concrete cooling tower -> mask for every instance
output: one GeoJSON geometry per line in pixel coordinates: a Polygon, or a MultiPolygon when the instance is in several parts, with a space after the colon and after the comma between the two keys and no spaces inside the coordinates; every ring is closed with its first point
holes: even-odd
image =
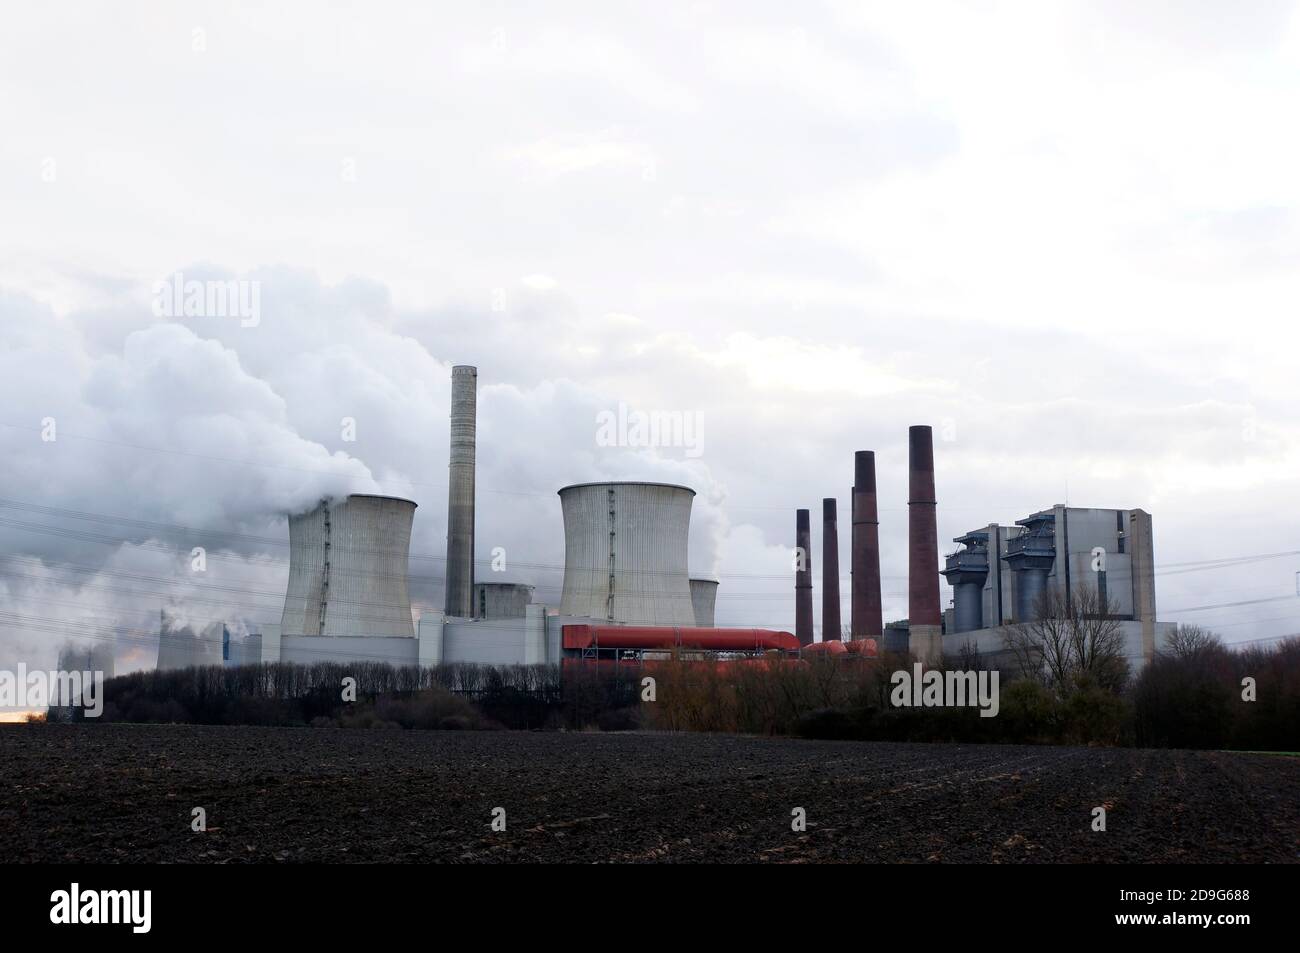
{"type": "Polygon", "coordinates": [[[619,482],[572,485],[559,490],[564,518],[566,557],[560,613],[632,624],[695,626],[696,620],[687,568],[688,534],[694,490],[668,484],[619,482]]]}
{"type": "Polygon", "coordinates": [[[290,571],[281,629],[283,635],[401,637],[414,638],[408,583],[408,565],[411,531],[416,503],[405,499],[370,495],[351,495],[341,501],[325,501],[311,511],[290,517],[290,571]]]}
{"type": "Polygon", "coordinates": [[[699,627],[713,628],[715,624],[715,613],[718,581],[709,579],[693,578],[689,580],[692,597],[695,625],[699,627]]]}

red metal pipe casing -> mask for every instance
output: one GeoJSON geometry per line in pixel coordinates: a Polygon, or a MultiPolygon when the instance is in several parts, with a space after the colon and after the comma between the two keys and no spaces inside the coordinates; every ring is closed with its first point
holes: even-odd
{"type": "Polygon", "coordinates": [[[562,627],[562,648],[567,649],[606,648],[623,649],[664,649],[677,647],[727,651],[798,650],[799,644],[794,634],[779,630],[658,626],[598,626],[587,624],[571,624],[562,627]]]}
{"type": "Polygon", "coordinates": [[[840,640],[833,640],[825,641],[802,647],[802,655],[816,654],[821,655],[836,656],[848,653],[849,650],[844,642],[840,640]]]}

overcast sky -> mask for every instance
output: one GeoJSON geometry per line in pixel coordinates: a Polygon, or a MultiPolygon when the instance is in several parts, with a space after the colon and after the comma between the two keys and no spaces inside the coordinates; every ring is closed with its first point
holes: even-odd
{"type": "MultiPolygon", "coordinates": [[[[285,510],[346,489],[407,495],[418,502],[412,565],[416,603],[439,605],[445,536],[449,366],[480,367],[478,553],[504,546],[511,578],[537,583],[539,601],[558,602],[563,545],[557,490],[563,483],[616,477],[683,482],[697,489],[691,572],[721,577],[718,622],[792,626],[790,561],[795,509],[839,497],[845,545],[853,450],[877,450],[886,618],[906,616],[906,427],[934,424],[940,544],[978,525],[1011,521],[1052,504],[1148,509],[1154,516],[1160,617],[1210,625],[1234,642],[1300,630],[1295,554],[1208,569],[1196,562],[1298,551],[1300,185],[1300,18],[1291,2],[1018,3],[515,5],[257,4],[32,4],[10,11],[0,35],[0,666],[50,664],[62,638],[120,629],[143,636],[163,603],[194,618],[278,622],[287,567],[285,510]],[[155,284],[175,276],[256,283],[260,318],[157,316],[155,284]],[[631,410],[689,412],[701,425],[699,449],[600,447],[594,420],[623,402],[631,410]],[[190,545],[209,548],[208,572],[190,572],[190,545]]],[[[124,667],[153,663],[143,640],[124,667]]]]}

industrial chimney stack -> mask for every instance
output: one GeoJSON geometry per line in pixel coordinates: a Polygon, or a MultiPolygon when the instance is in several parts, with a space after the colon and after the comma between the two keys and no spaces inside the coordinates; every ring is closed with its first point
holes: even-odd
{"type": "Polygon", "coordinates": [[[874,455],[873,451],[856,451],[855,456],[855,480],[852,492],[851,563],[851,632],[854,639],[883,639],[883,629],[878,516],[874,455]]]}
{"type": "Polygon", "coordinates": [[[813,622],[810,511],[806,509],[798,509],[796,515],[796,568],[795,581],[796,637],[802,647],[813,643],[813,622]]]}
{"type": "Polygon", "coordinates": [[[822,539],[823,591],[822,617],[823,641],[842,640],[838,552],[837,501],[833,498],[824,498],[823,503],[823,535],[822,539]]]}
{"type": "Polygon", "coordinates": [[[477,369],[472,366],[454,366],[452,372],[446,577],[445,613],[448,617],[473,618],[475,503],[476,405],[477,369]]]}
{"type": "Polygon", "coordinates": [[[932,431],[930,426],[911,426],[909,430],[909,643],[911,652],[921,661],[933,664],[942,658],[941,623],[938,576],[938,552],[932,431]]]}

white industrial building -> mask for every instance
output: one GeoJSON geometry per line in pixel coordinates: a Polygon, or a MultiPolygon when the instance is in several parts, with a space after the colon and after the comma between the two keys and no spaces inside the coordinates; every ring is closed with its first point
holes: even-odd
{"type": "Polygon", "coordinates": [[[987,659],[1005,661],[1007,625],[1033,620],[1039,596],[1054,592],[1064,597],[1082,585],[1097,593],[1105,604],[1112,606],[1125,642],[1127,659],[1134,669],[1143,666],[1162,647],[1175,624],[1157,622],[1156,613],[1152,523],[1150,515],[1142,510],[1083,508],[1057,505],[1019,520],[1012,526],[989,524],[955,539],[963,547],[947,557],[943,574],[953,589],[953,606],[944,612],[944,654],[955,656],[968,646],[987,659]]]}
{"type": "MultiPolygon", "coordinates": [[[[68,643],[59,651],[56,671],[62,673],[91,673],[92,679],[97,672],[105,681],[115,676],[115,645],[111,642],[90,644],[68,643]]],[[[47,720],[54,722],[72,721],[76,716],[76,709],[84,707],[86,700],[84,685],[80,695],[68,691],[74,687],[64,680],[55,680],[51,686],[47,710],[47,720]]]]}
{"type": "Polygon", "coordinates": [[[527,606],[531,604],[534,587],[528,584],[504,582],[474,583],[474,618],[482,619],[522,618],[526,616],[527,606]]]}
{"type": "Polygon", "coordinates": [[[165,610],[160,613],[158,654],[158,670],[169,670],[222,664],[225,628],[219,620],[197,629],[171,616],[165,610]]]}

